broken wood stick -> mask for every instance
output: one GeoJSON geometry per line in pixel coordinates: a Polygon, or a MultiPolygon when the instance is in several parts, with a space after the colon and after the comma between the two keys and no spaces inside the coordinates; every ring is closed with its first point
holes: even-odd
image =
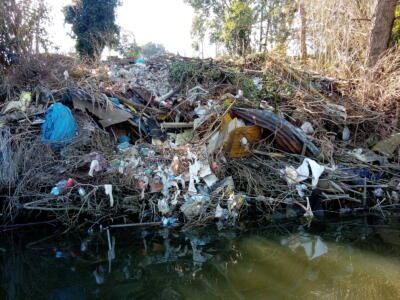
{"type": "Polygon", "coordinates": [[[106,228],[120,228],[137,227],[147,227],[160,226],[164,223],[160,222],[150,222],[146,223],[137,223],[125,224],[111,225],[106,228]]]}
{"type": "Polygon", "coordinates": [[[169,122],[165,122],[161,124],[161,128],[164,129],[174,129],[189,128],[193,128],[194,124],[194,122],[180,123],[173,122],[167,123],[169,122]]]}

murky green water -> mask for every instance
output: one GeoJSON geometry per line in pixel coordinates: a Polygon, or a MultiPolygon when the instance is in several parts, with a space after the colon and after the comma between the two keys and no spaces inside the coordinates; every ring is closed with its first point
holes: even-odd
{"type": "Polygon", "coordinates": [[[355,219],[332,220],[309,227],[294,223],[276,225],[254,226],[219,231],[213,228],[193,231],[170,230],[166,229],[138,230],[124,229],[94,234],[51,236],[51,232],[36,230],[0,233],[0,299],[7,299],[172,299],[400,299],[400,226],[397,220],[378,221],[363,217],[355,219]]]}

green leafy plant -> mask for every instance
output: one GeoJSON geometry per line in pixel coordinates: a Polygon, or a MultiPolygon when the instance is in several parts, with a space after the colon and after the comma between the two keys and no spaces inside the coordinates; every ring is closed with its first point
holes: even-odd
{"type": "Polygon", "coordinates": [[[141,55],[145,58],[149,58],[160,55],[166,53],[165,47],[161,44],[153,43],[154,42],[150,42],[140,47],[142,48],[140,50],[141,55]]]}
{"type": "Polygon", "coordinates": [[[68,6],[64,8],[65,22],[72,25],[72,30],[76,39],[76,51],[83,57],[91,59],[96,59],[100,58],[102,52],[106,46],[112,47],[116,47],[118,43],[120,29],[115,23],[116,16],[115,12],[116,8],[119,4],[119,0],[75,0],[73,5],[68,6]]]}
{"type": "Polygon", "coordinates": [[[141,48],[136,42],[136,40],[134,34],[130,32],[126,32],[122,34],[122,35],[118,45],[116,49],[124,58],[128,58],[135,59],[139,57],[140,56],[141,48]]]}
{"type": "Polygon", "coordinates": [[[174,63],[170,66],[169,72],[171,81],[176,82],[181,82],[189,80],[193,81],[197,83],[203,83],[207,81],[216,81],[220,79],[220,78],[224,76],[223,72],[215,68],[209,67],[208,68],[207,63],[200,61],[188,61],[190,62],[183,61],[179,61],[174,63]]]}
{"type": "Polygon", "coordinates": [[[229,7],[223,21],[223,39],[226,47],[231,54],[236,54],[240,56],[245,55],[249,51],[253,20],[254,20],[253,11],[249,5],[248,1],[242,0],[235,0],[229,7]]]}
{"type": "Polygon", "coordinates": [[[42,49],[46,50],[49,45],[48,35],[46,27],[49,20],[48,10],[43,1],[33,0],[20,1],[14,0],[2,0],[0,7],[0,65],[7,66],[17,62],[22,58],[26,57],[30,54],[39,53],[42,49]]]}

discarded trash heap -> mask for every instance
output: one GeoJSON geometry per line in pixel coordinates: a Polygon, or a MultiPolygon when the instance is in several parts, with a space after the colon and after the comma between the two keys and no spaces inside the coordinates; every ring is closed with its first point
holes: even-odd
{"type": "Polygon", "coordinates": [[[22,212],[36,211],[56,216],[67,225],[74,226],[84,219],[90,222],[138,223],[165,220],[193,224],[216,222],[229,225],[244,218],[259,219],[283,215],[312,217],[334,212],[343,214],[365,209],[382,212],[398,205],[400,188],[399,156],[400,132],[394,132],[386,139],[375,138],[379,133],[370,131],[373,112],[356,104],[345,92],[352,84],[297,71],[271,59],[267,65],[253,64],[249,66],[209,60],[198,60],[172,56],[162,56],[146,62],[113,61],[97,66],[79,66],[72,64],[58,66],[59,80],[46,86],[46,82],[9,93],[2,107],[0,135],[0,187],[2,191],[3,220],[15,220],[22,212]]]}

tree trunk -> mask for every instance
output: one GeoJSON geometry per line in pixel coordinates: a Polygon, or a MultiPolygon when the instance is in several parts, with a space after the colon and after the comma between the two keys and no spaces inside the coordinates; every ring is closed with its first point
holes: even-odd
{"type": "Polygon", "coordinates": [[[306,12],[303,0],[299,0],[299,8],[301,25],[300,34],[301,54],[301,59],[304,64],[307,60],[308,55],[307,52],[306,35],[307,29],[307,25],[306,12]]]}
{"type": "Polygon", "coordinates": [[[204,37],[202,37],[201,40],[201,56],[203,60],[204,58],[204,37]]]}
{"type": "Polygon", "coordinates": [[[36,25],[35,40],[35,48],[36,54],[39,54],[39,35],[40,37],[39,32],[39,24],[36,25]]]}
{"type": "Polygon", "coordinates": [[[392,31],[395,16],[396,0],[378,0],[376,6],[372,22],[372,27],[370,35],[370,41],[367,62],[367,67],[373,67],[376,63],[379,57],[388,47],[392,31]]]}
{"type": "Polygon", "coordinates": [[[263,2],[263,5],[261,7],[260,24],[260,29],[259,27],[260,32],[259,41],[259,52],[262,52],[263,40],[263,28],[264,18],[264,14],[265,6],[263,2]]]}
{"type": "Polygon", "coordinates": [[[268,48],[268,41],[270,32],[271,20],[272,19],[268,18],[267,23],[267,27],[266,29],[264,41],[265,41],[263,49],[265,50],[263,51],[268,51],[267,46],[268,48]]]}

